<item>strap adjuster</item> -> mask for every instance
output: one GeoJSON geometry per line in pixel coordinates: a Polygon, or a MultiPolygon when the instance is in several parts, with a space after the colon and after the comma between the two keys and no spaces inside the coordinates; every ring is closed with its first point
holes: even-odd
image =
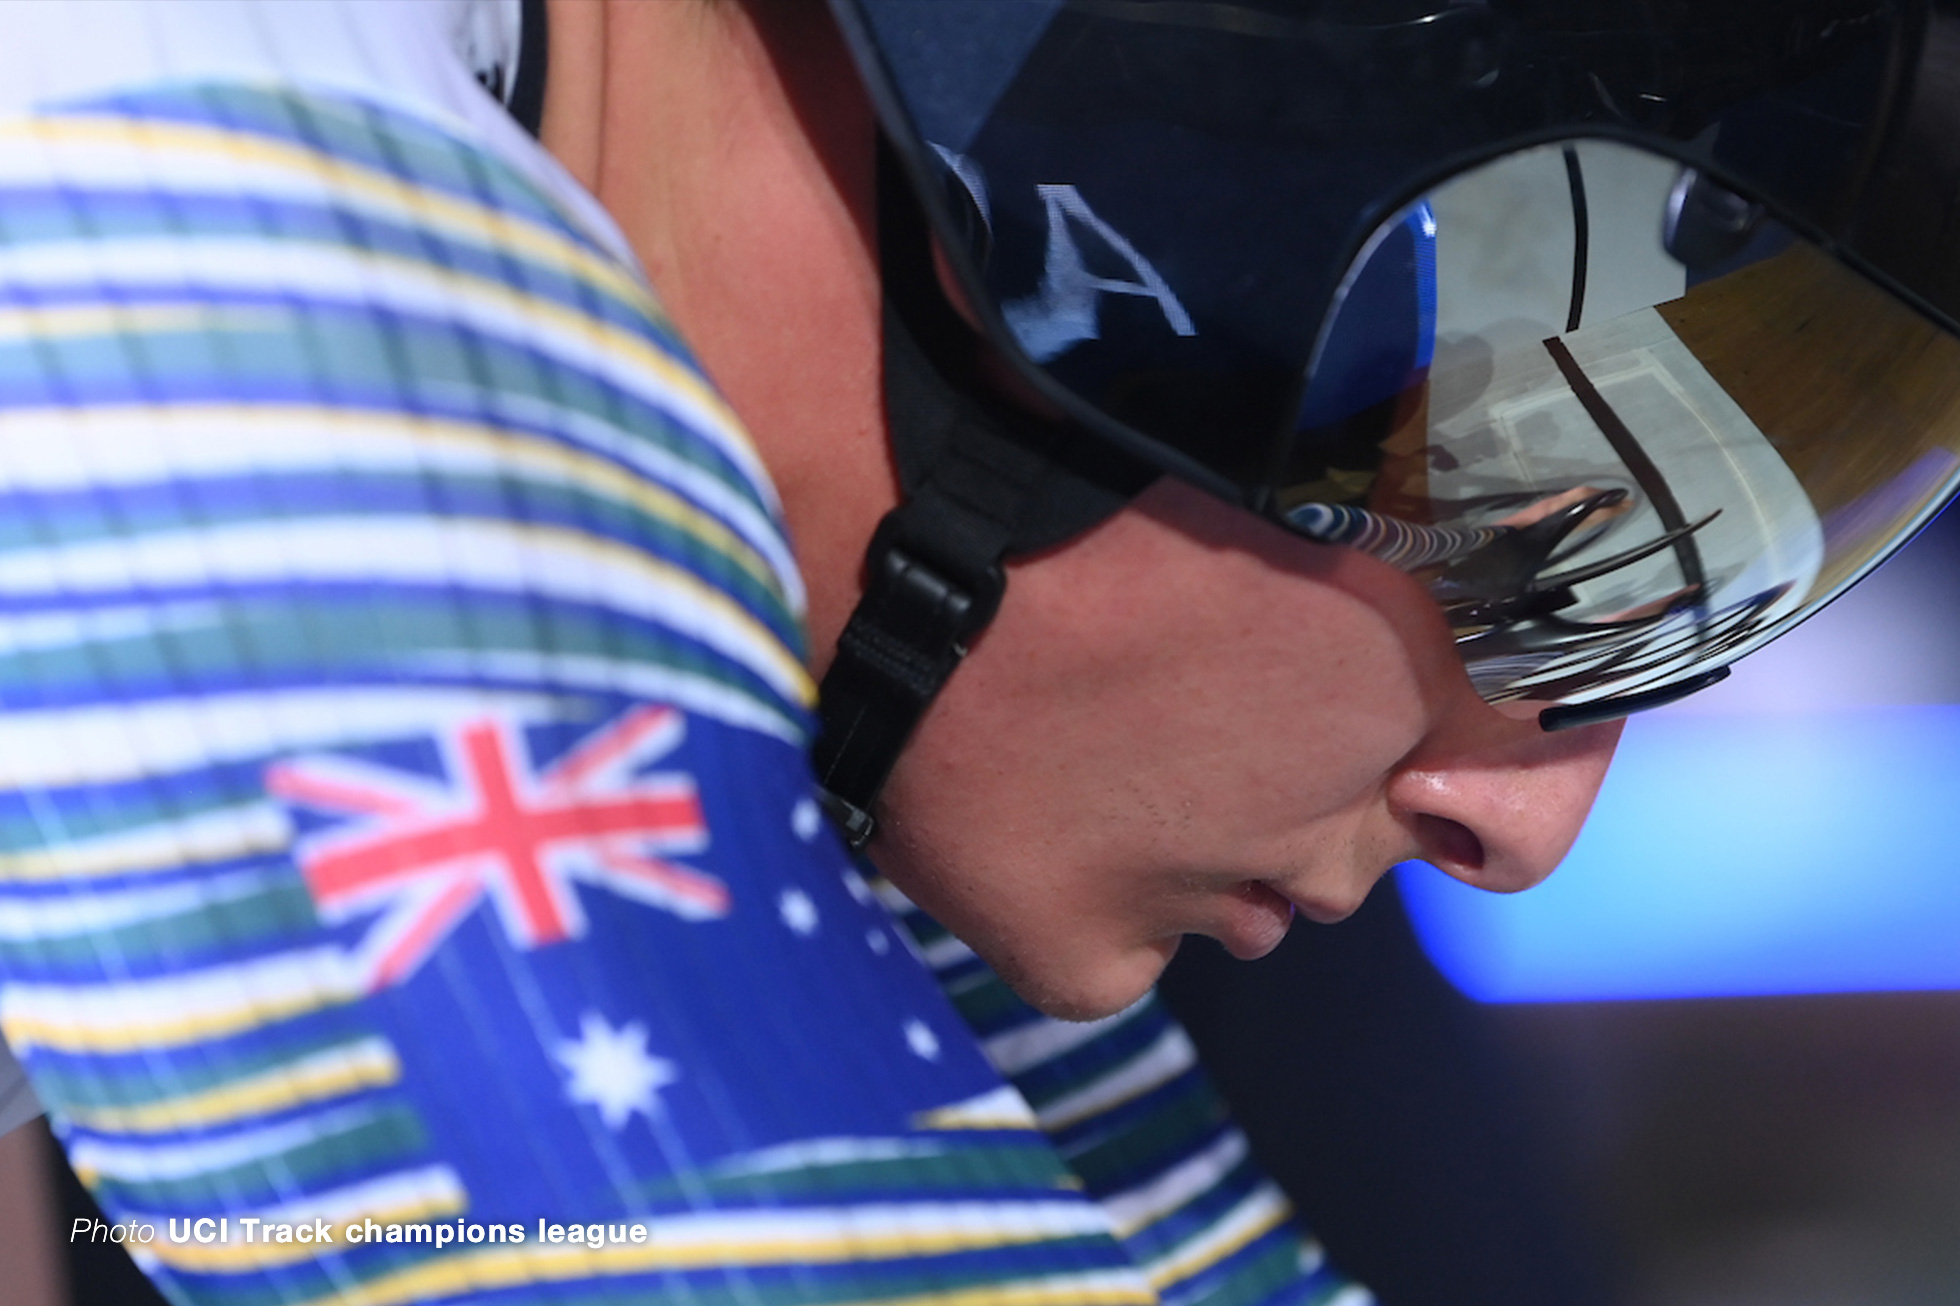
{"type": "Polygon", "coordinates": [[[995,618],[1005,587],[1005,575],[997,561],[973,578],[959,577],[897,541],[895,524],[889,516],[877,531],[867,554],[867,585],[859,613],[874,613],[883,632],[928,655],[951,654],[955,661],[964,656],[969,640],[995,618]]]}
{"type": "Polygon", "coordinates": [[[869,808],[919,719],[967,652],[969,641],[993,619],[1005,589],[1005,573],[997,561],[979,570],[976,585],[965,584],[896,541],[897,525],[890,515],[879,527],[868,553],[866,590],[839,640],[836,660],[824,681],[822,709],[824,727],[818,742],[816,762],[824,806],[853,849],[863,848],[877,829],[869,808]]]}

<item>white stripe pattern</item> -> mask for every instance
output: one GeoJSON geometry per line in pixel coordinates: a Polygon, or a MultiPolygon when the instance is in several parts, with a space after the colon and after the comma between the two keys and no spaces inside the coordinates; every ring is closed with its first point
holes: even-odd
{"type": "Polygon", "coordinates": [[[1210,1190],[1246,1159],[1249,1149],[1245,1135],[1233,1128],[1204,1150],[1190,1156],[1147,1183],[1105,1196],[1101,1200],[1116,1226],[1119,1237],[1128,1238],[1210,1190]]]}
{"type": "MultiPolygon", "coordinates": [[[[564,717],[564,700],[553,696],[472,689],[327,687],[228,694],[77,709],[0,713],[0,787],[28,788],[116,782],[262,758],[297,749],[397,739],[448,731],[493,713],[527,724],[564,717]]],[[[248,821],[232,832],[224,829],[224,817],[210,814],[205,828],[218,845],[248,850],[261,847],[265,825],[248,821]]],[[[65,849],[13,856],[42,858],[51,865],[72,854],[65,849]]],[[[130,834],[113,839],[147,839],[152,836],[130,834]]],[[[153,832],[160,838],[171,837],[161,826],[153,832]]]]}
{"type": "Polygon", "coordinates": [[[78,611],[58,611],[0,615],[0,655],[67,648],[89,643],[114,641],[217,626],[224,618],[217,603],[195,602],[94,608],[78,611]]]}
{"type": "Polygon", "coordinates": [[[627,694],[653,701],[671,703],[696,715],[772,736],[801,748],[807,741],[804,729],[786,716],[750,696],[707,677],[651,663],[578,654],[505,650],[425,652],[403,660],[407,669],[445,676],[472,674],[492,678],[545,681],[560,689],[627,694]]]}
{"type": "MultiPolygon", "coordinates": [[[[611,437],[596,449],[590,428],[582,432],[587,449],[567,448],[525,432],[399,413],[288,404],[186,404],[0,410],[0,486],[31,492],[71,491],[250,475],[352,471],[509,476],[571,486],[629,502],[647,498],[695,512],[750,548],[790,605],[800,611],[804,596],[798,572],[774,524],[729,484],[640,438],[567,410],[549,407],[536,415],[550,425],[598,426],[611,437]],[[688,467],[691,477],[670,477],[670,464],[688,467]],[[616,464],[622,455],[644,478],[616,464]]],[[[654,505],[656,516],[674,517],[654,505]]]]}
{"type": "MultiPolygon", "coordinates": [[[[490,212],[471,200],[451,196],[344,159],[324,157],[303,144],[240,136],[222,127],[148,121],[138,127],[125,118],[66,115],[55,119],[0,121],[0,185],[150,190],[165,189],[181,197],[239,201],[249,185],[250,197],[277,203],[318,206],[412,229],[426,228],[463,243],[517,247],[528,257],[567,275],[584,275],[622,297],[650,302],[651,294],[629,268],[626,243],[600,231],[585,231],[603,247],[613,246],[613,257],[581,248],[570,235],[505,206],[490,212]]],[[[612,225],[593,204],[604,226],[612,225]]]]}
{"type": "MultiPolygon", "coordinates": [[[[202,864],[284,851],[290,842],[292,829],[284,813],[271,803],[257,802],[213,808],[174,820],[82,837],[66,836],[41,848],[0,854],[0,881],[45,881],[176,871],[202,864]]],[[[5,739],[7,725],[14,722],[0,714],[0,739],[5,739]]],[[[118,775],[133,774],[125,768],[118,775]]]]}
{"type": "Polygon", "coordinates": [[[773,566],[798,616],[804,615],[806,596],[799,568],[777,521],[755,505],[757,500],[779,513],[780,507],[772,481],[747,482],[756,500],[747,499],[712,471],[688,461],[645,438],[576,409],[554,405],[525,394],[508,392],[496,396],[500,418],[558,432],[563,438],[639,470],[656,483],[668,487],[721,518],[773,566]]]}
{"type": "Polygon", "coordinates": [[[810,704],[815,694],[807,671],[776,635],[728,596],[681,569],[623,545],[564,529],[467,518],[435,519],[350,515],[272,522],[247,522],[0,553],[0,595],[69,597],[89,593],[123,594],[133,588],[224,584],[389,583],[468,587],[608,606],[665,625],[738,661],[796,704],[810,704]]]}
{"type": "Polygon", "coordinates": [[[1158,1257],[1146,1263],[1145,1272],[1152,1283],[1161,1286],[1186,1278],[1232,1253],[1287,1220],[1291,1214],[1290,1204],[1277,1187],[1268,1181],[1256,1188],[1219,1220],[1205,1227],[1202,1231],[1158,1257]]]}
{"type": "Polygon", "coordinates": [[[811,1166],[831,1166],[869,1161],[874,1162],[945,1154],[946,1148],[938,1142],[897,1138],[867,1138],[838,1137],[808,1139],[740,1154],[713,1167],[715,1174],[726,1176],[741,1176],[798,1171],[811,1166]]]}
{"type": "Polygon", "coordinates": [[[69,1103],[64,1112],[73,1123],[100,1136],[126,1137],[171,1133],[277,1113],[299,1104],[325,1100],[363,1089],[391,1085],[401,1080],[402,1068],[393,1046],[382,1036],[367,1036],[273,1063],[238,1076],[142,1101],[84,1106],[69,1103]]]}
{"type": "Polygon", "coordinates": [[[1012,1085],[1003,1085],[978,1096],[917,1114],[913,1119],[913,1127],[938,1130],[981,1129],[991,1130],[1010,1129],[1034,1130],[1038,1127],[1032,1111],[1020,1091],[1012,1085]]]}
{"type": "Polygon", "coordinates": [[[154,978],[93,985],[13,982],[0,991],[0,1027],[15,1054],[26,1054],[38,1047],[109,1051],[180,1046],[355,1000],[363,991],[358,968],[340,948],[327,946],[284,952],[248,961],[154,978]]]}
{"type": "Polygon", "coordinates": [[[75,1130],[64,1141],[70,1163],[86,1184],[104,1179],[127,1182],[154,1182],[186,1179],[265,1160],[354,1131],[382,1117],[382,1113],[369,1105],[337,1108],[218,1137],[202,1137],[187,1141],[140,1143],[109,1141],[75,1130]]]}
{"type": "MultiPolygon", "coordinates": [[[[334,1189],[326,1190],[272,1206],[225,1213],[234,1223],[234,1241],[238,1240],[237,1220],[255,1217],[271,1223],[305,1224],[317,1219],[335,1223],[371,1216],[428,1211],[457,1211],[467,1207],[468,1196],[457,1173],[447,1165],[436,1164],[412,1170],[393,1172],[334,1189]]],[[[152,1223],[161,1231],[167,1226],[163,1214],[125,1214],[124,1219],[152,1223]]]]}
{"type": "Polygon", "coordinates": [[[0,897],[0,940],[15,942],[44,941],[101,931],[111,931],[200,911],[212,910],[298,881],[288,867],[275,872],[251,871],[236,872],[197,881],[121,890],[77,890],[56,896],[0,897]]]}
{"type": "Polygon", "coordinates": [[[714,1246],[723,1243],[821,1242],[926,1238],[935,1235],[968,1235],[985,1242],[1010,1242],[1109,1232],[1107,1217],[1094,1203],[1078,1199],[1024,1201],[880,1202],[857,1205],[692,1212],[646,1220],[651,1247],[679,1250],[691,1245],[714,1246]]]}
{"type": "Polygon", "coordinates": [[[1187,1034],[1180,1028],[1172,1025],[1155,1041],[1125,1064],[1077,1091],[1053,1100],[1036,1110],[1043,1129],[1053,1133],[1163,1085],[1197,1064],[1196,1051],[1187,1034]]]}
{"type": "Polygon", "coordinates": [[[1147,996],[1122,1011],[1093,1021],[1070,1022],[1044,1017],[987,1039],[983,1049],[989,1060],[1003,1076],[1012,1077],[1101,1037],[1131,1019],[1150,1005],[1152,999],[1147,996]]]}
{"type": "MultiPolygon", "coordinates": [[[[378,308],[457,326],[554,356],[565,367],[602,376],[606,381],[687,423],[756,482],[766,481],[766,471],[723,400],[694,373],[632,331],[484,277],[434,267],[418,260],[322,242],[186,235],[119,238],[113,241],[41,242],[0,250],[0,282],[23,289],[53,290],[112,281],[121,290],[195,291],[199,310],[220,309],[201,297],[222,293],[286,296],[368,310],[378,308]]],[[[0,309],[0,340],[30,337],[39,327],[40,309],[0,309]]]]}

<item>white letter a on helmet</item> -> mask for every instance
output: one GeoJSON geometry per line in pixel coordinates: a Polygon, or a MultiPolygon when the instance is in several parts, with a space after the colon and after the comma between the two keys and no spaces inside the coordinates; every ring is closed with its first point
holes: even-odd
{"type": "Polygon", "coordinates": [[[1004,319],[1032,360],[1045,363],[1081,341],[1100,337],[1096,302],[1104,292],[1148,297],[1157,303],[1172,331],[1181,337],[1197,334],[1192,319],[1163,277],[1121,234],[1093,212],[1073,184],[1047,184],[1036,187],[1046,206],[1048,233],[1044,272],[1037,295],[1003,305],[1004,319]],[[1133,270],[1134,280],[1099,277],[1089,271],[1076,240],[1072,222],[1088,229],[1133,270]]]}

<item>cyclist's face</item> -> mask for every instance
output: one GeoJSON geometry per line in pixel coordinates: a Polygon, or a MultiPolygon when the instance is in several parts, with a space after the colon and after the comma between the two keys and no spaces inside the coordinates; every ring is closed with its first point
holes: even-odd
{"type": "Polygon", "coordinates": [[[1012,571],[1009,603],[927,718],[889,786],[878,860],[897,882],[977,948],[1025,996],[1058,1015],[1089,1016],[1114,1011],[1142,994],[1186,933],[1210,934],[1244,957],[1277,945],[1292,908],[1319,922],[1345,917],[1393,863],[1419,857],[1472,884],[1505,892],[1533,885],[1552,870],[1575,838],[1617,742],[1618,724],[1552,735],[1483,703],[1471,689],[1434,602],[1409,578],[1364,556],[1310,544],[1174,482],[1164,482],[1094,534],[1012,571]]]}

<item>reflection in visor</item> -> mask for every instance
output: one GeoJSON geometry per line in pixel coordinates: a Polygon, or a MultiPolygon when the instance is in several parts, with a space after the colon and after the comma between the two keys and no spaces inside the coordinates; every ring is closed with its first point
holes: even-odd
{"type": "MultiPolygon", "coordinates": [[[[1525,151],[1464,175],[1388,225],[1366,258],[1380,263],[1417,214],[1434,234],[1435,330],[1433,358],[1407,369],[1400,392],[1368,409],[1374,466],[1360,479],[1313,462],[1315,448],[1355,448],[1352,419],[1332,435],[1312,417],[1333,382],[1310,383],[1293,488],[1280,496],[1288,522],[1313,538],[1363,549],[1424,578],[1449,615],[1474,684],[1487,699],[1582,703],[1646,692],[1718,668],[1793,624],[1875,565],[1942,503],[1960,471],[1960,344],[1771,221],[1720,266],[1686,269],[1662,247],[1663,220],[1678,171],[1674,164],[1613,143],[1585,142],[1525,151]]],[[[1328,330],[1322,356],[1354,351],[1372,310],[1355,300],[1377,270],[1363,264],[1328,330]]]]}

